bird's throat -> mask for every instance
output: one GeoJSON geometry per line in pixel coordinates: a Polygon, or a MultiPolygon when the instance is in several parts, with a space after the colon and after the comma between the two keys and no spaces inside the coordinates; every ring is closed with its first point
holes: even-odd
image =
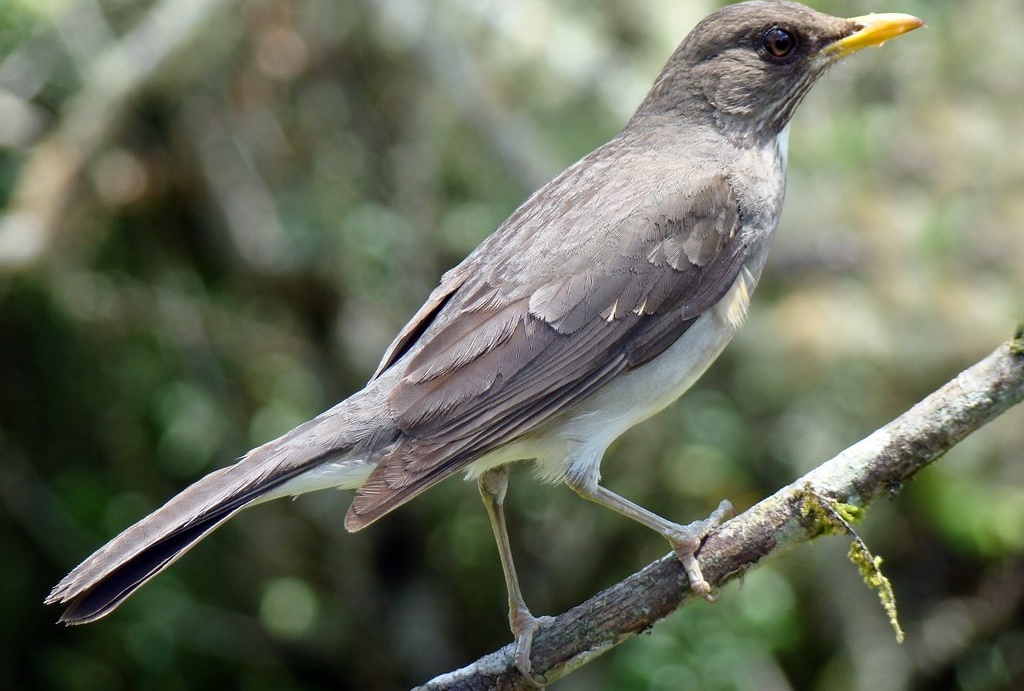
{"type": "Polygon", "coordinates": [[[781,168],[784,175],[788,166],[789,127],[788,123],[779,133],[776,138],[781,168]]]}

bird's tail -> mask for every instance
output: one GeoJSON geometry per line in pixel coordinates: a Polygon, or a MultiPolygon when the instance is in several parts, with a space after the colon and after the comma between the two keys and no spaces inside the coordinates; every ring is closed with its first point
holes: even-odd
{"type": "Polygon", "coordinates": [[[167,504],[121,533],[79,565],[55,586],[44,602],[68,605],[59,621],[69,624],[88,623],[106,615],[144,584],[175,561],[200,540],[245,507],[272,498],[328,487],[357,487],[372,469],[373,448],[387,442],[390,430],[380,406],[358,394],[320,416],[249,452],[235,464],[210,473],[170,500],[167,504]]]}

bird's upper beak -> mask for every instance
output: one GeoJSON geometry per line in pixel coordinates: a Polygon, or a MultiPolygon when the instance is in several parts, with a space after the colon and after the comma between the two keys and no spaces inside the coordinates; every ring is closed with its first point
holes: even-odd
{"type": "Polygon", "coordinates": [[[830,43],[819,52],[821,56],[832,60],[842,58],[869,46],[881,46],[884,42],[924,25],[924,21],[912,15],[895,13],[885,13],[881,14],[871,14],[849,19],[854,25],[854,32],[848,36],[830,43]]]}

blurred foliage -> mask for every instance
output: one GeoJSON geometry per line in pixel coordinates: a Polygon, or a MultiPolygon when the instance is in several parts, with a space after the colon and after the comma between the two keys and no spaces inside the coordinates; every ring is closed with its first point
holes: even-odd
{"type": "MultiPolygon", "coordinates": [[[[2,539],[0,687],[12,689],[379,689],[408,687],[508,642],[503,584],[491,534],[473,486],[451,480],[366,532],[348,536],[341,525],[348,498],[332,491],[259,507],[234,520],[102,623],[73,629],[60,628],[40,603],[51,585],[93,549],[199,476],[324,409],[362,384],[390,339],[439,278],[546,179],[612,135],[642,96],[666,57],[712,2],[571,3],[383,0],[51,0],[10,0],[0,5],[0,528],[2,539]]],[[[743,509],[881,425],[1007,338],[1024,309],[1024,79],[1024,6],[1017,0],[875,3],[822,0],[817,7],[842,15],[901,10],[925,16],[930,27],[843,65],[812,93],[793,124],[788,210],[748,325],[696,390],[615,444],[604,465],[608,485],[666,516],[685,521],[705,514],[724,496],[743,509]]],[[[894,584],[908,642],[898,647],[880,606],[845,557],[845,539],[823,539],[751,574],[712,606],[693,606],[557,684],[559,689],[1009,689],[1024,685],[1024,419],[1017,409],[962,444],[890,503],[873,508],[860,530],[894,584]]],[[[660,538],[557,487],[540,486],[517,469],[510,498],[514,545],[527,598],[537,613],[562,611],[667,551],[660,538]]]]}

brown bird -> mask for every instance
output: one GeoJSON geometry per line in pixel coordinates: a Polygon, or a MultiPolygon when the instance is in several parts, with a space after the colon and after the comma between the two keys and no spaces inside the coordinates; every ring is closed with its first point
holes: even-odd
{"type": "Polygon", "coordinates": [[[841,20],[794,3],[761,1],[727,6],[700,22],[677,49],[622,132],[538,190],[458,266],[450,270],[390,346],[366,387],[312,420],[247,453],[239,462],[209,474],[87,558],[55,587],[45,602],[68,604],[61,621],[74,625],[102,618],[211,531],[244,508],[268,500],[333,487],[357,490],[344,525],[360,530],[447,477],[460,473],[477,480],[497,539],[509,593],[510,623],[517,642],[517,666],[528,675],[530,643],[537,624],[520,595],[502,511],[509,462],[532,459],[542,480],[566,482],[577,493],[652,528],[667,539],[685,567],[693,591],[710,593],[694,555],[702,539],[725,517],[727,502],[708,520],[682,525],[666,520],[599,485],[599,465],[606,447],[627,429],[673,402],[707,369],[741,325],[779,219],[784,193],[788,122],[805,94],[830,65],[847,55],[919,27],[921,19],[888,13],[841,20]]]}

